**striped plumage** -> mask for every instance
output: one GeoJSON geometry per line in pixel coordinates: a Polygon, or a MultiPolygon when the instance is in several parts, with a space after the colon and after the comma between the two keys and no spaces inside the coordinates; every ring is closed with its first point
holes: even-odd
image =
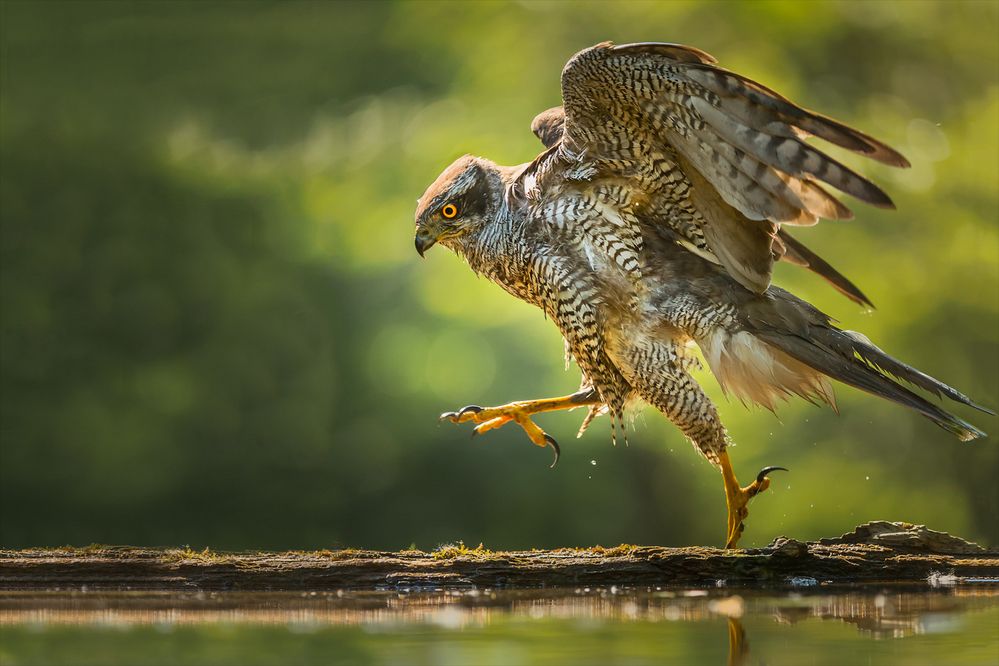
{"type": "Polygon", "coordinates": [[[865,134],[797,106],[766,87],[716,66],[714,58],[692,47],[666,44],[611,45],[605,42],[572,57],[562,73],[563,106],[541,113],[531,126],[547,149],[528,165],[505,167],[468,155],[449,166],[418,201],[416,244],[421,253],[438,241],[466,258],[470,266],[514,295],[543,309],[564,335],[568,352],[581,368],[583,388],[592,388],[598,397],[587,420],[607,410],[617,424],[630,400],[641,399],[661,410],[710,461],[717,462],[729,439],[714,407],[687,370],[697,362],[690,345],[696,344],[726,391],[771,409],[789,395],[833,403],[832,378],[917,410],[964,441],[984,434],[908,389],[901,382],[974,406],[966,396],[885,354],[859,334],[837,329],[825,314],[770,283],[774,262],[784,260],[812,269],[857,303],[869,304],[861,290],[789,235],[783,225],[813,225],[821,218],[851,218],[851,211],[822,186],[827,185],[875,206],[892,207],[891,199],[878,187],[804,141],[814,136],[893,167],[909,166],[901,154],[865,134]],[[447,204],[457,207],[453,220],[444,214],[447,204]]]}

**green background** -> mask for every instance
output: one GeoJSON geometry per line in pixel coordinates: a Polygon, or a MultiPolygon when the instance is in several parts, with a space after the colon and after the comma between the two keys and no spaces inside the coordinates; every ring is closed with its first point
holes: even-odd
{"type": "MultiPolygon", "coordinates": [[[[0,309],[0,541],[7,547],[102,542],[223,548],[430,547],[458,539],[495,548],[612,543],[721,544],[726,516],[720,477],[656,411],[640,412],[628,446],[611,447],[606,418],[574,441],[581,413],[544,416],[539,422],[564,445],[559,468],[512,426],[471,441],[468,426],[437,425],[437,414],[456,407],[562,394],[578,386],[576,370],[563,371],[561,338],[540,312],[511,298],[439,247],[421,261],[412,248],[413,203],[444,166],[466,151],[516,165],[540,151],[528,128],[534,113],[559,103],[558,74],[571,54],[600,40],[688,42],[794,99],[882,138],[910,157],[913,169],[897,171],[851,160],[892,193],[897,213],[854,204],[858,219],[801,230],[797,235],[860,284],[879,308],[866,314],[801,269],[781,268],[777,281],[889,351],[993,407],[999,406],[999,25],[997,3],[340,3],[2,2],[0,309]]],[[[906,520],[999,544],[999,449],[994,438],[963,445],[917,415],[839,386],[840,415],[796,401],[773,414],[725,400],[711,375],[700,373],[738,445],[731,454],[744,481],[767,463],[790,467],[754,505],[743,545],[762,545],[781,533],[803,538],[838,534],[870,519],[906,520]]],[[[988,432],[999,433],[997,418],[956,409],[988,432]]]]}

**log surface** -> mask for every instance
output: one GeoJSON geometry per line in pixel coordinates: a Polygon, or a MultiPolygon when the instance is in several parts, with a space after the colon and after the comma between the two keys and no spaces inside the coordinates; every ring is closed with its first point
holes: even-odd
{"type": "Polygon", "coordinates": [[[897,582],[941,584],[999,582],[999,549],[987,549],[951,535],[911,524],[880,521],[868,523],[840,537],[805,543],[780,536],[764,549],[727,550],[703,547],[670,548],[650,546],[493,552],[480,547],[446,546],[432,552],[414,551],[391,552],[354,550],[225,553],[221,552],[101,546],[79,548],[0,550],[0,590],[106,589],[167,590],[319,590],[349,588],[488,587],[686,585],[771,586],[897,582]]]}

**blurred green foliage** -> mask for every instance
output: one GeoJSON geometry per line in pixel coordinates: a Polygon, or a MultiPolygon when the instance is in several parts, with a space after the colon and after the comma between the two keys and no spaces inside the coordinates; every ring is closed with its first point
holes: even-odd
{"type": "MultiPolygon", "coordinates": [[[[571,53],[599,41],[677,41],[699,46],[736,69],[802,102],[887,140],[914,162],[905,172],[858,164],[893,193],[898,213],[856,205],[857,220],[804,229],[797,234],[862,286],[880,309],[867,315],[800,269],[781,270],[778,281],[890,351],[994,407],[999,406],[999,59],[997,3],[972,3],[405,3],[7,2],[2,3],[2,150],[0,524],[3,546],[114,543],[210,545],[215,548],[433,545],[457,539],[498,548],[604,543],[721,544],[725,519],[722,485],[715,471],[654,411],[639,415],[628,446],[611,447],[605,418],[575,441],[580,412],[543,417],[542,425],[564,443],[559,468],[512,426],[470,442],[468,428],[437,424],[436,414],[463,405],[562,394],[576,388],[576,371],[563,372],[561,338],[540,313],[472,275],[458,259],[437,247],[421,262],[412,248],[413,202],[451,159],[470,151],[509,165],[530,160],[541,147],[527,129],[533,114],[559,102],[558,74],[571,53]]],[[[841,416],[795,401],[775,416],[725,401],[712,377],[702,375],[737,443],[732,458],[745,479],[766,463],[791,467],[754,506],[744,544],[762,544],[781,533],[810,538],[843,532],[868,519],[902,519],[999,544],[999,452],[994,438],[963,445],[916,415],[841,387],[841,416]]],[[[957,409],[985,430],[999,434],[997,419],[957,409]]]]}

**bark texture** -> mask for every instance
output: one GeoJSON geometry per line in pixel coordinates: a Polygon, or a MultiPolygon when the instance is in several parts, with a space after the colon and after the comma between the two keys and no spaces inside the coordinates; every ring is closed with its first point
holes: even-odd
{"type": "Polygon", "coordinates": [[[323,590],[347,588],[481,587],[700,585],[759,586],[811,585],[909,581],[936,584],[999,581],[999,549],[987,549],[954,536],[912,524],[881,521],[866,523],[847,535],[805,543],[780,536],[766,548],[729,551],[704,547],[671,548],[650,546],[496,552],[450,545],[432,552],[414,551],[388,552],[347,549],[327,551],[253,552],[222,552],[101,546],[79,548],[0,550],[0,590],[76,589],[241,590],[323,590]]]}

